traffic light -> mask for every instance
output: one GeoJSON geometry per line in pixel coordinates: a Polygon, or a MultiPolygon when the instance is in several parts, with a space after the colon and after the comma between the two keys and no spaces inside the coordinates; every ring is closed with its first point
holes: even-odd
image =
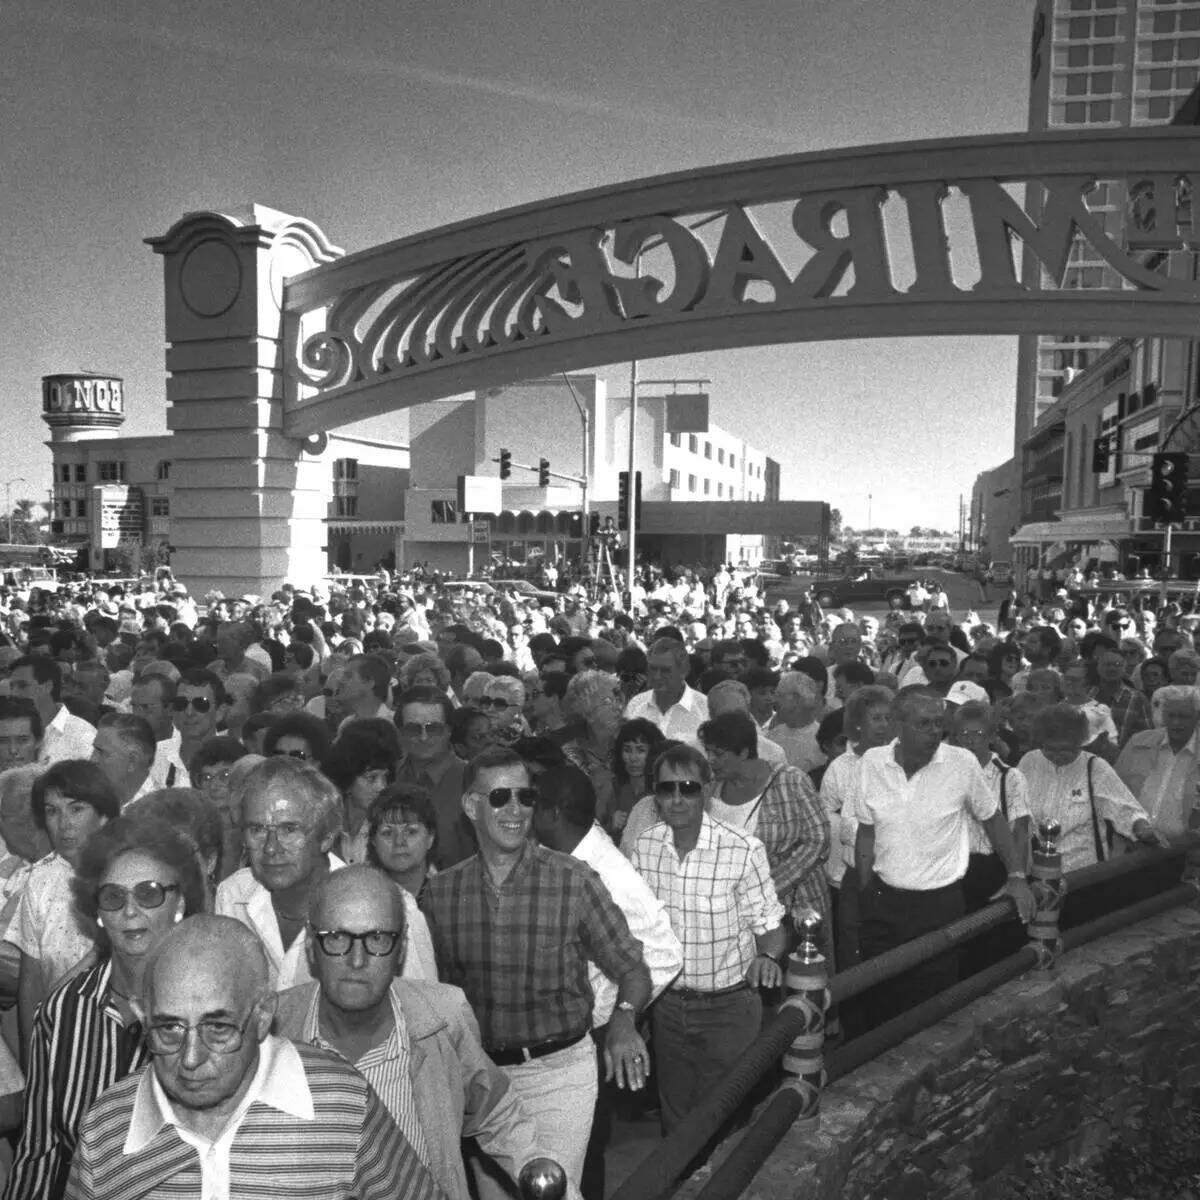
{"type": "Polygon", "coordinates": [[[501,480],[508,480],[511,476],[511,452],[507,449],[502,448],[499,452],[499,476],[501,480]]]}
{"type": "Polygon", "coordinates": [[[1092,473],[1097,474],[1103,474],[1109,470],[1111,458],[1111,444],[1108,436],[1101,436],[1094,439],[1092,451],[1092,473]]]}
{"type": "Polygon", "coordinates": [[[634,499],[633,503],[634,517],[635,524],[638,529],[642,529],[642,473],[638,470],[635,474],[634,487],[634,499]]]}
{"type": "Polygon", "coordinates": [[[601,519],[599,511],[592,511],[589,515],[589,536],[595,537],[599,534],[601,526],[601,519]]]}
{"type": "Polygon", "coordinates": [[[617,528],[626,531],[629,527],[629,471],[621,471],[618,475],[618,513],[617,528]]]}
{"type": "Polygon", "coordinates": [[[1146,497],[1145,515],[1156,522],[1175,524],[1181,522],[1186,514],[1187,464],[1187,454],[1182,452],[1155,453],[1152,460],[1150,487],[1146,497]]]}
{"type": "Polygon", "coordinates": [[[540,487],[544,488],[550,485],[550,461],[544,457],[539,460],[539,469],[538,482],[540,487]]]}

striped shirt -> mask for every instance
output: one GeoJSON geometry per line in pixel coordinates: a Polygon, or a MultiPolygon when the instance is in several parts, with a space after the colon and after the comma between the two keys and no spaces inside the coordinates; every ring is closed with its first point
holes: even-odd
{"type": "MultiPolygon", "coordinates": [[[[373,1047],[352,1065],[370,1084],[424,1164],[429,1165],[430,1158],[417,1110],[410,1067],[410,1044],[403,1010],[394,989],[388,989],[393,1019],[392,1030],[384,1043],[373,1047]]],[[[319,987],[314,989],[302,1036],[307,1043],[336,1054],[341,1053],[320,1034],[319,1011],[321,992],[319,987]]]]}
{"type": "Polygon", "coordinates": [[[365,1080],[343,1061],[317,1050],[269,1036],[261,1053],[279,1058],[286,1085],[280,1108],[261,1095],[250,1103],[229,1141],[227,1190],[208,1192],[200,1152],[180,1135],[169,1101],[155,1099],[153,1066],[119,1081],[94,1104],[83,1120],[66,1191],[67,1200],[179,1198],[236,1197],[240,1200],[383,1200],[437,1200],[444,1196],[365,1080]]]}
{"type": "Polygon", "coordinates": [[[36,1012],[30,1045],[25,1111],[20,1137],[4,1200],[52,1199],[62,1195],[74,1150],[79,1124],[91,1103],[117,1081],[150,1061],[138,1023],[126,1026],[110,992],[111,963],[107,959],[55,989],[36,1012]]]}
{"type": "Polygon", "coordinates": [[[695,847],[680,860],[670,827],[662,823],[653,826],[637,839],[630,860],[668,911],[671,926],[683,945],[683,969],[676,983],[685,988],[711,992],[741,984],[756,954],[756,937],[780,926],[785,910],[777,898],[763,842],[712,818],[705,813],[695,847]]]}
{"type": "Polygon", "coordinates": [[[593,997],[588,978],[588,959],[616,981],[642,964],[642,943],[630,933],[626,918],[594,870],[572,857],[527,842],[517,863],[497,888],[477,855],[429,880],[423,907],[430,925],[442,981],[463,988],[479,1022],[484,1046],[489,1052],[581,1038],[591,1027],[593,997]]]}

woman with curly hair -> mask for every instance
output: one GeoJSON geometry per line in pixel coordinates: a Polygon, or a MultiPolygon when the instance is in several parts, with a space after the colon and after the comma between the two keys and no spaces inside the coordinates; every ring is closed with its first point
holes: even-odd
{"type": "Polygon", "coordinates": [[[11,1200],[48,1200],[63,1195],[81,1118],[91,1103],[114,1083],[150,1061],[131,998],[140,995],[146,961],[171,928],[186,916],[204,909],[205,887],[196,846],[191,839],[160,819],[121,816],[94,832],[81,848],[71,888],[79,914],[93,927],[102,954],[93,966],[56,987],[38,1009],[29,1046],[25,1115],[6,1194],[11,1200]]]}
{"type": "Polygon", "coordinates": [[[654,784],[654,762],[666,739],[661,729],[647,718],[636,718],[622,723],[618,729],[612,746],[611,767],[614,784],[613,807],[605,827],[611,834],[618,834],[624,829],[629,813],[637,801],[653,792],[654,784]]]}

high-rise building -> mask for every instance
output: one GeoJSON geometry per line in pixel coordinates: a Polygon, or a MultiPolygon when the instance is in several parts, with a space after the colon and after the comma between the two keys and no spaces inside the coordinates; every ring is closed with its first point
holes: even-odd
{"type": "MultiPolygon", "coordinates": [[[[1029,129],[1033,131],[1133,127],[1171,122],[1200,77],[1200,0],[1036,0],[1031,38],[1029,129]]],[[[1038,419],[1070,379],[1091,364],[1111,343],[1112,339],[1063,333],[1022,336],[1019,340],[1014,444],[1017,457],[1038,419]]],[[[1120,287],[1119,277],[1080,239],[1071,251],[1064,287],[1120,287]]],[[[1119,182],[1102,182],[1088,200],[1093,212],[1103,212],[1106,232],[1119,241],[1125,209],[1125,189],[1119,182]]],[[[1027,207],[1037,221],[1040,207],[1039,189],[1031,185],[1027,207]]],[[[1027,256],[1026,272],[1038,269],[1027,256]]]]}

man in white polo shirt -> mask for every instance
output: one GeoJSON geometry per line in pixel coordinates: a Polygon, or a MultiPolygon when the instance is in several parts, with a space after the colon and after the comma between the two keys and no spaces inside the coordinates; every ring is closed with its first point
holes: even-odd
{"type": "Polygon", "coordinates": [[[660,637],[650,647],[647,657],[647,677],[651,688],[634,696],[625,708],[624,719],[645,718],[660,728],[668,739],[683,741],[698,747],[698,728],[710,717],[706,697],[686,684],[689,662],[688,652],[682,641],[671,637],[660,637]]]}
{"type": "MultiPolygon", "coordinates": [[[[901,691],[894,702],[893,717],[898,736],[891,744],[867,751],[862,757],[857,802],[858,827],[855,854],[860,887],[860,940],[863,959],[871,958],[961,917],[965,911],[962,881],[968,867],[970,816],[980,821],[1008,876],[1002,892],[1014,898],[1021,921],[1031,920],[1035,903],[1007,823],[973,753],[944,743],[945,702],[926,688],[901,691]]],[[[883,1010],[876,1004],[876,1018],[887,1019],[956,983],[958,979],[958,954],[952,950],[887,983],[883,1010]]]]}

